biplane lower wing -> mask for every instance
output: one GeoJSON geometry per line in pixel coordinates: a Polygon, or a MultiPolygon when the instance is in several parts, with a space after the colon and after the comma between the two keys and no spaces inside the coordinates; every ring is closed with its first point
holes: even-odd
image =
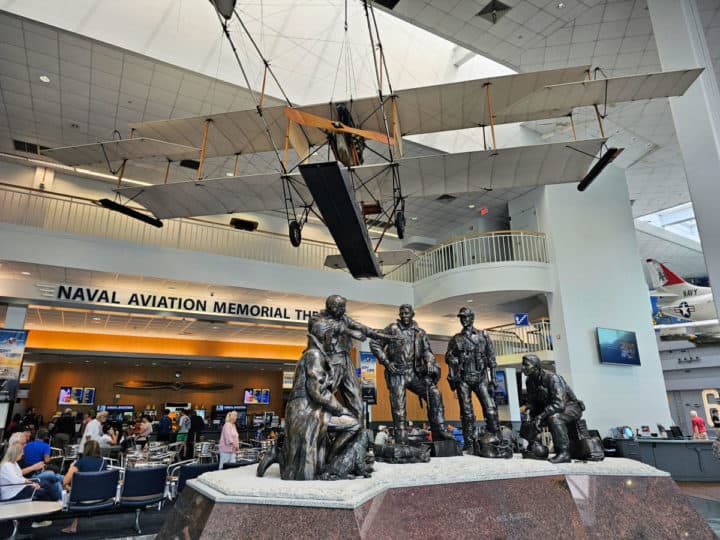
{"type": "MultiPolygon", "coordinates": [[[[550,184],[578,182],[585,176],[594,156],[598,154],[605,139],[587,140],[453,154],[443,154],[401,159],[394,165],[380,164],[359,166],[352,168],[357,199],[368,199],[364,192],[379,200],[393,199],[392,167],[399,167],[403,195],[409,197],[436,197],[440,195],[481,191],[485,189],[530,188],[550,184]]],[[[150,186],[120,188],[117,192],[144,206],[160,219],[283,209],[284,195],[280,172],[258,175],[221,178],[150,186]]],[[[293,198],[296,204],[311,204],[313,199],[299,174],[295,173],[287,177],[295,192],[293,198]]]]}
{"type": "MultiPolygon", "coordinates": [[[[585,176],[593,159],[597,155],[606,139],[587,140],[480,151],[409,158],[399,160],[400,173],[403,197],[435,197],[445,194],[455,194],[495,189],[529,188],[552,184],[578,182],[585,176]]],[[[353,172],[356,176],[356,185],[359,183],[379,200],[391,200],[393,196],[392,176],[388,166],[376,165],[354,167],[353,172]]]]}

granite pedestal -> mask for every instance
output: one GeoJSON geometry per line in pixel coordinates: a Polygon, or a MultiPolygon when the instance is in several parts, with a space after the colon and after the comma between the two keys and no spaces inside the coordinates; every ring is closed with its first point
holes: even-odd
{"type": "Polygon", "coordinates": [[[255,477],[255,466],[207,473],[189,482],[159,534],[158,539],[215,539],[240,538],[246,535],[258,538],[364,539],[413,538],[571,539],[672,538],[713,539],[714,535],[702,518],[693,510],[668,474],[636,461],[624,459],[608,459],[603,462],[560,464],[516,458],[509,460],[487,459],[467,455],[433,460],[428,463],[395,465],[377,462],[372,478],[336,481],[282,481],[277,466],[270,467],[264,478],[255,477]]]}

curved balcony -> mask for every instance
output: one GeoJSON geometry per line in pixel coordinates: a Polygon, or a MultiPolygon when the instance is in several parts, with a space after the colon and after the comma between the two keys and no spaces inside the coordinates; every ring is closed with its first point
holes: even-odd
{"type": "Polygon", "coordinates": [[[516,262],[548,263],[547,236],[543,232],[507,230],[482,233],[451,241],[425,251],[419,258],[394,269],[384,276],[388,279],[412,283],[452,270],[487,263],[516,262]]]}

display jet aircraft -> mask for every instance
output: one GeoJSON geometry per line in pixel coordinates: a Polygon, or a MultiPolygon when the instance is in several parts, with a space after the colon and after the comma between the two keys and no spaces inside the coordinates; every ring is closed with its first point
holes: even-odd
{"type": "Polygon", "coordinates": [[[657,308],[665,315],[686,321],[681,323],[657,325],[654,327],[660,329],[671,328],[698,327],[700,332],[716,334],[720,332],[720,328],[711,288],[692,285],[684,280],[665,265],[653,259],[647,259],[646,262],[650,270],[653,281],[653,285],[658,284],[650,295],[657,297],[657,308]]]}
{"type": "MultiPolygon", "coordinates": [[[[584,189],[621,150],[610,147],[601,155],[605,137],[598,105],[682,95],[703,70],[694,69],[592,80],[589,65],[538,72],[524,73],[388,92],[374,97],[300,106],[294,104],[263,106],[263,93],[255,108],[186,118],[131,124],[131,138],[42,151],[46,155],[71,166],[105,163],[121,182],[128,160],[162,156],[171,161],[191,157],[198,160],[196,181],[170,182],[166,174],[162,184],[140,187],[121,187],[116,192],[148,209],[154,218],[104,198],[98,203],[160,227],[164,219],[284,209],[292,245],[300,245],[302,229],[312,211],[327,225],[351,274],[356,278],[383,276],[375,254],[383,237],[372,247],[366,225],[368,215],[383,215],[402,239],[405,231],[404,201],[409,198],[427,198],[497,189],[530,188],[551,184],[581,182],[579,189],[584,189]],[[562,117],[572,118],[573,109],[584,106],[595,106],[601,138],[574,140],[568,142],[517,147],[497,148],[494,125],[562,117]],[[406,136],[481,127],[485,144],[482,151],[403,157],[403,140],[406,136]],[[277,169],[260,174],[238,175],[237,156],[261,152],[274,152],[278,159],[277,169]],[[203,178],[203,161],[214,156],[235,156],[236,169],[232,177],[203,178]],[[335,160],[322,162],[318,153],[325,147],[335,160]],[[371,152],[380,158],[380,163],[366,163],[364,157],[371,152]]],[[[217,8],[224,19],[232,18],[234,2],[229,1],[226,10],[217,8]]],[[[225,21],[222,26],[229,41],[230,37],[225,21]]]]}

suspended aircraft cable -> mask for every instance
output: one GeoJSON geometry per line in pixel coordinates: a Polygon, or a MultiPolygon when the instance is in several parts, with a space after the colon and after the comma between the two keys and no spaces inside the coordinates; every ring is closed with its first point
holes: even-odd
{"type": "MultiPolygon", "coordinates": [[[[373,7],[372,0],[363,0],[376,78],[378,85],[378,95],[385,133],[387,137],[387,142],[389,162],[396,163],[393,148],[387,114],[385,107],[386,99],[383,95],[383,84],[382,73],[385,72],[389,96],[393,96],[393,91],[388,68],[373,7]],[[377,49],[380,56],[380,65],[375,54],[376,45],[375,38],[377,38],[377,49]]],[[[392,167],[393,197],[393,207],[389,214],[394,215],[399,238],[403,237],[405,220],[404,213],[405,203],[402,190],[398,167],[392,167]]],[[[376,252],[390,224],[389,220],[375,248],[376,252]]]]}
{"type": "MultiPolygon", "coordinates": [[[[265,129],[265,131],[272,146],[274,152],[283,172],[285,172],[285,166],[279,152],[271,133],[270,128],[263,114],[262,108],[257,97],[255,92],[252,87],[244,65],[238,53],[237,49],[229,31],[227,21],[223,19],[221,14],[216,11],[219,20],[226,38],[229,42],[234,55],[239,66],[247,87],[248,91],[256,105],[256,109],[265,129]]],[[[239,18],[235,10],[235,15],[239,18]]]]}

